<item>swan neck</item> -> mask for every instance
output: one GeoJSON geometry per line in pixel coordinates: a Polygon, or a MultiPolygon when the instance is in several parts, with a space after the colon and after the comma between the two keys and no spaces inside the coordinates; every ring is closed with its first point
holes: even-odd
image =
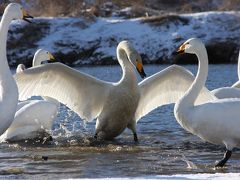
{"type": "Polygon", "coordinates": [[[1,44],[0,49],[0,64],[1,62],[0,68],[1,72],[4,72],[9,70],[9,72],[10,72],[7,60],[6,49],[7,40],[8,32],[10,24],[13,19],[14,18],[10,18],[12,17],[8,15],[10,13],[4,13],[1,20],[0,25],[0,40],[1,44]]]}
{"type": "Polygon", "coordinates": [[[118,61],[122,69],[122,77],[120,81],[118,82],[121,83],[129,83],[133,85],[136,85],[137,83],[137,79],[133,65],[129,60],[127,56],[127,52],[122,48],[118,48],[117,51],[117,53],[118,61]]]}
{"type": "Polygon", "coordinates": [[[240,81],[240,52],[239,50],[238,63],[238,78],[240,81]]]}
{"type": "Polygon", "coordinates": [[[41,62],[39,58],[38,59],[35,53],[32,64],[32,68],[33,67],[41,65],[41,62]]]}
{"type": "Polygon", "coordinates": [[[208,71],[208,59],[207,52],[205,47],[201,47],[203,48],[196,50],[196,52],[195,52],[197,56],[199,63],[198,67],[198,71],[196,77],[194,81],[183,98],[182,102],[186,103],[185,104],[185,106],[194,106],[194,102],[195,102],[200,92],[204,86],[207,79],[208,71]]]}

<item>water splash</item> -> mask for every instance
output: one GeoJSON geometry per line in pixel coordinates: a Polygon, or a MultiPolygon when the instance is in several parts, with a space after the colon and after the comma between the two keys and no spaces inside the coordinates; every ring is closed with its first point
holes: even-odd
{"type": "Polygon", "coordinates": [[[187,168],[190,169],[198,169],[197,165],[193,163],[193,162],[188,160],[185,156],[185,155],[182,154],[182,156],[181,160],[187,163],[187,168]]]}
{"type": "Polygon", "coordinates": [[[89,131],[84,121],[80,119],[78,115],[71,110],[66,107],[62,105],[60,108],[59,114],[57,119],[53,126],[52,135],[54,138],[63,137],[69,138],[70,137],[77,134],[84,134],[84,133],[89,131]]]}

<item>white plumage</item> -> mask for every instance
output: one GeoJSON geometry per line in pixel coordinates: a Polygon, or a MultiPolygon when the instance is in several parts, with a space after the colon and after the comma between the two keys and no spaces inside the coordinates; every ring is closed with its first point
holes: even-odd
{"type": "MultiPolygon", "coordinates": [[[[142,67],[142,61],[139,55],[129,42],[124,41],[118,44],[117,51],[118,60],[122,68],[123,74],[121,80],[116,83],[104,82],[86,74],[80,72],[60,63],[48,64],[28,69],[14,76],[18,85],[21,101],[35,95],[40,96],[48,96],[53,98],[64,104],[74,111],[82,118],[88,121],[90,121],[97,117],[96,128],[96,136],[109,139],[118,136],[127,127],[133,131],[135,139],[137,141],[136,130],[136,122],[143,116],[152,110],[164,104],[173,103],[181,97],[191,84],[195,77],[188,71],[178,66],[172,66],[150,77],[138,84],[136,74],[133,67],[136,66],[138,71],[143,78],[145,74],[142,67]]],[[[206,102],[210,99],[216,99],[204,88],[199,97],[198,103],[206,102]]]]}
{"type": "MultiPolygon", "coordinates": [[[[175,65],[173,65],[143,80],[139,85],[141,96],[138,107],[136,113],[136,119],[137,121],[143,116],[147,114],[156,108],[163,105],[174,103],[179,100],[179,98],[183,96],[190,86],[194,80],[194,75],[189,71],[183,67],[175,65]]],[[[196,104],[200,104],[211,101],[216,99],[210,92],[207,88],[204,87],[200,95],[195,103],[196,104]]]]}
{"type": "Polygon", "coordinates": [[[192,38],[187,41],[180,47],[179,51],[198,55],[199,65],[197,76],[191,86],[186,93],[175,105],[174,110],[174,114],[177,120],[182,127],[188,131],[198,136],[204,140],[214,144],[224,145],[227,149],[225,156],[216,166],[223,166],[230,157],[232,149],[237,146],[240,146],[240,121],[239,117],[240,113],[240,99],[225,99],[219,100],[219,99],[207,102],[200,105],[194,105],[195,101],[205,84],[208,72],[208,58],[206,49],[202,42],[198,39],[192,38]]]}
{"type": "MultiPolygon", "coordinates": [[[[0,136],[1,141],[16,141],[28,139],[37,139],[35,138],[41,139],[49,135],[53,123],[56,118],[59,105],[59,102],[54,99],[47,97],[43,97],[43,100],[31,100],[20,102],[17,107],[17,111],[15,115],[14,120],[10,126],[1,137],[0,136]]],[[[53,60],[54,58],[51,53],[43,49],[39,49],[35,54],[33,60],[33,66],[40,66],[43,61],[48,60],[53,60]]],[[[16,71],[17,73],[21,73],[26,69],[23,64],[19,64],[16,71]]]]}
{"type": "Polygon", "coordinates": [[[10,3],[6,8],[3,14],[0,24],[0,43],[1,41],[0,50],[0,103],[0,135],[3,134],[13,121],[17,106],[18,100],[18,91],[17,86],[12,76],[11,72],[9,68],[7,59],[6,54],[6,45],[7,37],[9,26],[12,20],[15,19],[24,19],[27,17],[29,17],[26,12],[20,5],[15,3],[10,3]]]}
{"type": "Polygon", "coordinates": [[[229,98],[240,98],[240,80],[239,82],[240,78],[240,52],[239,50],[238,63],[238,78],[239,80],[235,83],[231,86],[233,87],[224,87],[216,89],[215,88],[212,92],[218,99],[229,98]]]}

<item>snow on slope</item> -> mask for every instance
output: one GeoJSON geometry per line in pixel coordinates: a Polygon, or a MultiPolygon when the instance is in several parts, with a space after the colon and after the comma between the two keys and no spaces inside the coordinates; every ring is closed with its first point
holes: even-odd
{"type": "MultiPolygon", "coordinates": [[[[203,12],[205,13],[183,14],[178,16],[158,18],[152,20],[141,18],[134,19],[106,18],[97,18],[96,21],[92,21],[76,18],[35,18],[34,21],[36,24],[41,23],[47,23],[49,27],[44,33],[41,38],[34,43],[34,48],[21,49],[21,47],[16,47],[8,50],[8,55],[11,56],[13,62],[19,59],[30,58],[38,48],[43,48],[47,49],[53,53],[60,53],[62,58],[70,57],[73,64],[100,64],[104,63],[103,59],[115,59],[116,53],[116,47],[119,42],[123,40],[130,40],[139,52],[144,55],[146,62],[151,63],[164,61],[171,62],[173,57],[173,53],[180,44],[191,37],[196,37],[200,38],[207,44],[222,42],[233,42],[236,46],[240,47],[240,12],[203,12]]],[[[22,24],[16,28],[15,22],[11,27],[12,33],[9,39],[16,41],[23,33],[14,32],[15,29],[19,29],[26,27],[26,23],[22,24]]],[[[36,32],[31,32],[33,37],[36,32]]],[[[27,26],[31,28],[31,24],[27,26]]],[[[68,61],[66,58],[62,60],[68,61]]]]}

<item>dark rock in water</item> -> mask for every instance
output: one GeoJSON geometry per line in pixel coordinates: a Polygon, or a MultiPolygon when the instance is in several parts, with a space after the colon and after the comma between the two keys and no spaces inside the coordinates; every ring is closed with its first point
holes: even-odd
{"type": "Polygon", "coordinates": [[[47,161],[48,160],[48,156],[42,156],[42,160],[47,161]]]}

